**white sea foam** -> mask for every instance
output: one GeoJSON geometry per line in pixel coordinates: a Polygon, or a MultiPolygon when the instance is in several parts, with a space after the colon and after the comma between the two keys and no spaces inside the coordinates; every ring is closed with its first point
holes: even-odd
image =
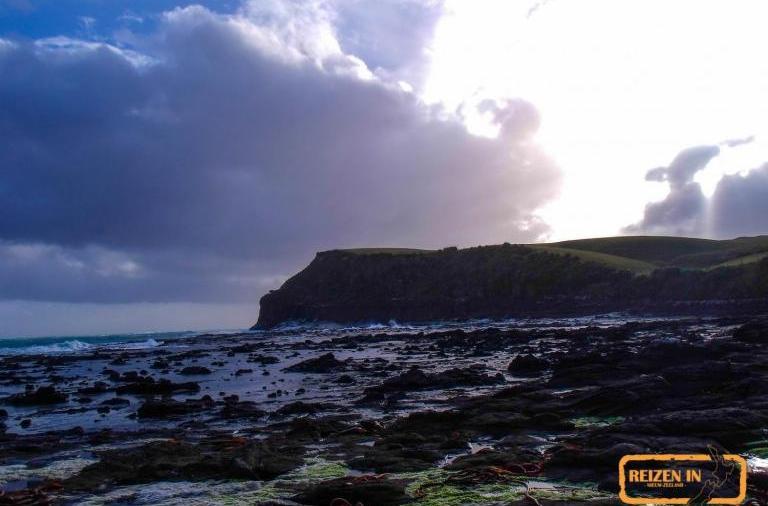
{"type": "Polygon", "coordinates": [[[0,348],[0,355],[38,354],[54,354],[76,352],[84,351],[93,348],[93,345],[74,339],[59,343],[55,343],[47,345],[36,345],[14,348],[0,348]]]}
{"type": "Polygon", "coordinates": [[[43,354],[50,355],[83,352],[96,349],[125,350],[137,350],[151,348],[159,346],[163,343],[153,338],[150,338],[143,341],[134,341],[96,344],[74,339],[43,345],[33,345],[4,348],[0,347],[0,356],[5,355],[24,355],[43,354]]]}
{"type": "Polygon", "coordinates": [[[158,341],[153,338],[146,339],[148,340],[137,342],[116,343],[108,345],[104,347],[111,349],[134,350],[150,348],[156,347],[161,345],[163,341],[158,341]]]}

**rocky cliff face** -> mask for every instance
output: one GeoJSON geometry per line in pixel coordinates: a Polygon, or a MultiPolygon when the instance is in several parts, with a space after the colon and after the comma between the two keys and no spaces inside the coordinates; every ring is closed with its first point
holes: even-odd
{"type": "Polygon", "coordinates": [[[459,249],[452,248],[431,252],[407,251],[388,252],[341,250],[318,253],[308,267],[262,298],[259,319],[254,328],[270,328],[287,321],[329,321],[347,323],[400,321],[407,322],[447,319],[494,318],[521,316],[561,316],[620,310],[633,310],[664,313],[688,313],[761,312],[768,309],[768,260],[747,265],[707,270],[684,270],[676,268],[660,268],[647,275],[639,275],[568,255],[554,254],[519,245],[506,245],[459,249]]]}

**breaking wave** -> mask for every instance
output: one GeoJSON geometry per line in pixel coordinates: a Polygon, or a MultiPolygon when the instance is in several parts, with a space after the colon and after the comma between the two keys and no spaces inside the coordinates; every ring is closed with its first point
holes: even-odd
{"type": "Polygon", "coordinates": [[[97,349],[122,350],[136,350],[152,348],[162,345],[166,341],[199,334],[198,332],[168,332],[166,333],[109,335],[105,336],[72,336],[29,338],[8,338],[0,339],[0,356],[38,354],[54,355],[85,352],[97,349]]]}

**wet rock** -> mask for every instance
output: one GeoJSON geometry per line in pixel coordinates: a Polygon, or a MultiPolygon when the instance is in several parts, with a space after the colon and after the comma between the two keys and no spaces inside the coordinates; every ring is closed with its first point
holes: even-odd
{"type": "Polygon", "coordinates": [[[116,392],[121,395],[125,394],[142,395],[168,395],[179,392],[190,392],[194,393],[200,390],[199,384],[193,382],[179,383],[175,383],[165,378],[155,382],[154,378],[149,377],[137,382],[121,386],[116,389],[116,392]]]}
{"type": "Polygon", "coordinates": [[[150,368],[163,370],[170,369],[171,365],[168,361],[160,359],[159,359],[155,361],[150,365],[150,368]]]}
{"type": "Polygon", "coordinates": [[[23,393],[15,394],[8,397],[4,400],[9,404],[17,406],[40,405],[47,405],[67,402],[68,395],[58,391],[52,386],[44,386],[34,390],[28,390],[23,393]]]}
{"type": "Polygon", "coordinates": [[[565,355],[554,365],[553,374],[548,384],[553,387],[577,387],[598,384],[607,381],[613,381],[617,377],[621,377],[622,371],[618,365],[622,359],[606,355],[596,351],[590,351],[583,353],[577,353],[571,352],[565,355]]]}
{"type": "Polygon", "coordinates": [[[303,414],[315,414],[321,412],[340,408],[336,405],[331,403],[306,403],[301,401],[297,401],[285,405],[276,411],[274,414],[279,417],[303,414]]]}
{"type": "Polygon", "coordinates": [[[172,399],[150,400],[144,402],[137,412],[139,418],[164,418],[202,412],[213,408],[215,404],[212,398],[206,395],[199,399],[187,399],[182,402],[172,399]]]}
{"type": "Polygon", "coordinates": [[[398,376],[385,380],[381,385],[364,390],[365,395],[390,392],[448,388],[459,386],[483,386],[504,383],[506,379],[499,373],[493,375],[487,374],[475,368],[470,367],[464,368],[454,368],[436,373],[426,373],[417,367],[413,367],[406,372],[398,376]]]}
{"type": "Polygon", "coordinates": [[[113,397],[115,398],[108,399],[101,402],[100,405],[104,406],[119,407],[125,407],[131,405],[130,400],[118,397],[113,397]]]}
{"type": "Polygon", "coordinates": [[[546,450],[542,474],[555,479],[564,479],[575,482],[584,481],[591,481],[599,483],[601,488],[615,492],[617,488],[616,464],[624,455],[631,454],[656,453],[708,454],[710,449],[721,453],[724,448],[712,440],[695,438],[684,436],[680,437],[659,435],[648,435],[640,433],[619,433],[599,431],[580,435],[546,450]]]}
{"type": "Polygon", "coordinates": [[[760,320],[747,323],[738,328],[734,333],[733,336],[736,340],[747,343],[768,343],[768,321],[760,320]]]}
{"type": "Polygon", "coordinates": [[[207,375],[212,373],[212,371],[206,367],[202,366],[189,366],[183,368],[180,372],[181,375],[207,375]]]}
{"type": "Polygon", "coordinates": [[[358,504],[376,506],[393,506],[408,503],[410,499],[405,491],[407,482],[403,480],[396,480],[380,476],[363,476],[359,477],[349,477],[325,481],[310,486],[292,499],[300,504],[315,505],[339,505],[346,504],[353,505],[358,504]]]}
{"type": "Polygon", "coordinates": [[[607,416],[637,413],[642,414],[648,412],[648,407],[672,393],[670,383],[662,377],[656,376],[641,376],[627,380],[619,380],[610,385],[600,387],[577,390],[564,394],[562,398],[565,404],[561,408],[573,410],[583,416],[607,416]]]}
{"type": "Polygon", "coordinates": [[[116,382],[120,380],[121,376],[119,372],[112,369],[104,369],[101,374],[108,376],[109,380],[115,382],[116,382]]]}
{"type": "Polygon", "coordinates": [[[230,419],[258,419],[266,416],[267,412],[260,408],[258,406],[255,402],[249,401],[239,401],[235,399],[226,402],[220,413],[223,418],[230,419]]]}
{"type": "Polygon", "coordinates": [[[293,418],[286,422],[281,422],[270,426],[273,427],[280,427],[286,437],[294,441],[301,441],[306,444],[311,442],[315,443],[326,440],[331,436],[349,432],[350,426],[346,420],[338,417],[331,416],[323,417],[304,417],[293,418]]]}
{"type": "Polygon", "coordinates": [[[627,421],[620,426],[623,431],[676,436],[694,436],[713,439],[728,447],[737,448],[748,442],[758,440],[761,436],[763,428],[768,425],[768,415],[754,410],[732,407],[718,407],[710,409],[703,407],[696,410],[679,410],[666,413],[650,414],[639,419],[627,421]]]}
{"type": "Polygon", "coordinates": [[[85,468],[77,475],[63,482],[66,490],[96,490],[104,486],[185,480],[192,481],[235,479],[268,480],[297,468],[303,463],[303,450],[285,442],[232,440],[207,440],[197,444],[179,441],[152,442],[136,448],[124,448],[106,451],[100,455],[100,461],[85,468]]]}
{"type": "Polygon", "coordinates": [[[335,383],[342,384],[353,384],[357,382],[349,375],[345,374],[336,379],[335,383]]]}
{"type": "Polygon", "coordinates": [[[251,353],[258,350],[262,348],[263,345],[259,343],[247,343],[229,348],[229,352],[234,354],[243,353],[251,353]]]}
{"type": "Polygon", "coordinates": [[[407,472],[424,470],[433,467],[448,453],[467,448],[467,440],[461,430],[467,419],[467,415],[457,411],[442,412],[426,411],[413,413],[397,420],[386,429],[376,440],[373,446],[364,451],[362,455],[351,460],[349,464],[352,468],[364,471],[385,472],[407,472]]]}
{"type": "Polygon", "coordinates": [[[538,469],[541,461],[541,454],[534,449],[523,449],[517,448],[513,450],[503,451],[490,449],[486,449],[470,455],[462,456],[458,457],[445,468],[451,470],[461,470],[486,467],[497,467],[520,474],[527,474],[534,470],[538,469]]]}
{"type": "Polygon", "coordinates": [[[517,355],[510,363],[508,367],[508,372],[518,375],[534,375],[549,367],[549,363],[546,360],[535,356],[531,354],[525,354],[523,355],[517,355]]]}
{"type": "Polygon", "coordinates": [[[122,375],[121,374],[120,381],[127,382],[133,382],[141,380],[142,378],[138,371],[126,371],[122,375]]]}
{"type": "Polygon", "coordinates": [[[345,362],[337,360],[333,353],[327,353],[320,356],[303,361],[284,369],[287,372],[320,373],[328,373],[343,370],[346,366],[345,362]]]}
{"type": "Polygon", "coordinates": [[[280,360],[276,356],[257,355],[248,357],[247,362],[252,363],[256,363],[262,365],[267,365],[279,363],[280,360]]]}
{"type": "Polygon", "coordinates": [[[363,471],[373,471],[379,473],[392,473],[421,471],[435,466],[445,454],[435,449],[420,446],[406,447],[399,443],[382,443],[367,451],[360,457],[354,459],[349,462],[351,468],[363,471]]]}
{"type": "Polygon", "coordinates": [[[382,391],[374,387],[365,390],[363,397],[354,402],[359,405],[377,406],[378,407],[385,410],[389,410],[397,408],[401,401],[407,398],[406,393],[398,391],[393,392],[382,391]]]}
{"type": "Polygon", "coordinates": [[[100,381],[95,381],[92,386],[78,389],[78,393],[85,395],[97,395],[105,393],[110,391],[109,385],[107,383],[100,381]]]}

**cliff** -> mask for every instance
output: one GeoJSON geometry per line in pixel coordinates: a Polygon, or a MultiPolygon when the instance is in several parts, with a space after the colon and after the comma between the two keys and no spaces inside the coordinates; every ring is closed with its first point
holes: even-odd
{"type": "Polygon", "coordinates": [[[653,313],[703,313],[762,312],[768,310],[768,237],[744,238],[728,241],[712,241],[682,238],[639,237],[598,239],[541,245],[504,245],[432,251],[399,249],[336,250],[318,253],[310,265],[262,298],[258,321],[254,328],[270,328],[287,321],[329,321],[345,323],[401,321],[409,322],[445,319],[494,318],[528,316],[562,316],[610,311],[631,310],[653,313]]]}

